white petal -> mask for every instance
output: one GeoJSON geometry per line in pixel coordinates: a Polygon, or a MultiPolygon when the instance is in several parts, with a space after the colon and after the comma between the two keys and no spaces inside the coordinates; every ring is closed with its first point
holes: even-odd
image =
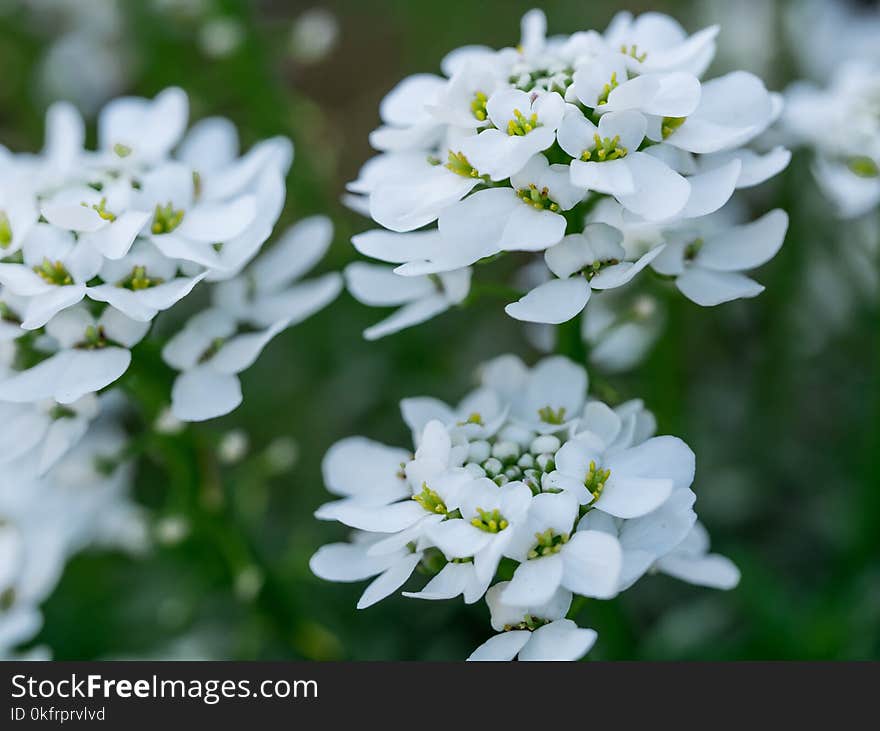
{"type": "Polygon", "coordinates": [[[562,584],[573,593],[596,598],[609,598],[616,595],[623,561],[623,553],[617,538],[603,532],[587,530],[575,533],[560,553],[564,567],[562,584]]]}
{"type": "Polygon", "coordinates": [[[607,103],[602,108],[608,111],[618,111],[632,109],[656,116],[686,117],[694,112],[700,102],[701,94],[701,86],[699,80],[691,74],[684,72],[642,74],[621,84],[610,92],[607,103]]]}
{"type": "Polygon", "coordinates": [[[467,659],[467,661],[511,661],[530,639],[531,633],[526,630],[516,630],[501,633],[491,638],[478,647],[467,659]]]}
{"type": "Polygon", "coordinates": [[[474,556],[477,552],[484,548],[491,538],[490,534],[480,530],[463,519],[453,519],[444,521],[428,529],[427,534],[428,539],[449,558],[465,558],[474,556]]]}
{"type": "Polygon", "coordinates": [[[257,359],[268,343],[280,332],[287,327],[287,323],[282,321],[273,325],[261,332],[238,335],[225,342],[216,354],[210,361],[211,368],[222,374],[238,374],[250,367],[257,359]]]}
{"type": "Polygon", "coordinates": [[[150,219],[150,214],[136,211],[124,211],[116,220],[85,237],[88,243],[108,259],[120,259],[128,253],[136,237],[150,219]]]}
{"type": "Polygon", "coordinates": [[[343,288],[343,277],[337,272],[329,272],[319,277],[298,283],[285,291],[260,297],[250,306],[246,313],[246,318],[253,324],[260,327],[269,327],[273,322],[284,321],[290,326],[301,322],[325,307],[337,297],[343,288]]]}
{"type": "Polygon", "coordinates": [[[595,630],[578,628],[572,620],[561,619],[541,627],[534,631],[525,647],[520,651],[518,659],[522,661],[575,661],[587,654],[594,644],[598,636],[595,630]]]}
{"type": "Polygon", "coordinates": [[[749,298],[758,296],[765,288],[753,280],[739,273],[713,271],[696,267],[690,267],[676,279],[676,286],[687,298],[702,306],[713,306],[740,298],[749,298]]]}
{"type": "Polygon", "coordinates": [[[622,262],[618,264],[605,267],[591,280],[590,287],[600,290],[615,288],[623,285],[629,282],[641,271],[656,259],[664,251],[665,245],[660,245],[647,252],[635,262],[622,262]]]}
{"type": "Polygon", "coordinates": [[[636,190],[630,194],[617,194],[617,199],[629,210],[648,220],[661,220],[672,217],[683,209],[690,195],[690,186],[687,180],[659,160],[647,154],[636,152],[629,155],[625,158],[633,174],[636,190]]]}
{"type": "Polygon", "coordinates": [[[257,211],[256,201],[253,195],[246,195],[220,204],[203,203],[186,212],[180,224],[175,230],[177,236],[211,244],[230,240],[241,234],[253,221],[257,211]]]}
{"type": "Polygon", "coordinates": [[[41,295],[51,290],[54,287],[46,282],[29,267],[22,264],[0,263],[0,283],[15,295],[26,297],[41,295]]]}
{"type": "Polygon", "coordinates": [[[348,496],[372,492],[400,492],[400,497],[404,497],[408,491],[406,483],[399,475],[402,465],[410,459],[410,455],[406,450],[389,447],[374,441],[361,437],[350,437],[337,442],[326,452],[322,462],[322,473],[325,486],[332,494],[348,496]]]}
{"type": "Polygon", "coordinates": [[[651,512],[663,504],[672,493],[673,483],[671,479],[644,477],[636,477],[628,476],[616,477],[613,470],[599,498],[595,504],[596,508],[620,518],[635,518],[651,512]]]}
{"type": "Polygon", "coordinates": [[[473,571],[473,567],[459,563],[447,563],[440,572],[429,581],[420,592],[403,592],[403,595],[409,598],[417,598],[433,600],[451,599],[463,594],[473,571]]]}
{"type": "Polygon", "coordinates": [[[563,560],[559,553],[551,556],[527,560],[518,566],[510,582],[501,595],[501,601],[516,606],[529,606],[549,601],[561,584],[563,579],[563,560]]]}
{"type": "Polygon", "coordinates": [[[309,566],[311,570],[316,576],[330,581],[343,582],[350,582],[359,581],[381,573],[386,570],[398,560],[398,556],[370,556],[363,546],[357,544],[341,543],[335,543],[322,546],[310,559],[309,566]]]}
{"type": "Polygon", "coordinates": [[[306,218],[285,230],[278,242],[263,252],[250,269],[258,292],[267,292],[278,291],[310,270],[323,258],[330,246],[333,236],[333,225],[329,218],[319,215],[306,218]]]}
{"type": "Polygon", "coordinates": [[[522,321],[556,324],[566,322],[581,312],[589,300],[591,291],[590,286],[584,277],[576,276],[566,279],[553,279],[535,288],[518,301],[507,305],[504,310],[509,316],[522,321]]]}
{"type": "Polygon", "coordinates": [[[723,230],[720,234],[710,237],[701,248],[697,257],[698,266],[719,271],[738,271],[751,269],[762,265],[774,257],[781,247],[788,227],[788,216],[783,210],[777,209],[748,224],[723,230]]]}
{"type": "Polygon", "coordinates": [[[172,390],[172,414],[181,421],[202,421],[222,416],[236,409],[242,400],[241,385],[237,375],[220,373],[207,366],[200,366],[182,373],[175,380],[172,390]]]}
{"type": "Polygon", "coordinates": [[[696,558],[680,556],[673,554],[662,559],[657,563],[660,570],[676,578],[696,585],[727,590],[733,588],[740,582],[740,571],[731,560],[718,554],[711,554],[696,558]]]}
{"type": "Polygon", "coordinates": [[[363,262],[354,262],[346,267],[345,274],[347,288],[358,301],[369,306],[395,306],[430,296],[436,292],[436,287],[428,277],[406,277],[395,274],[391,267],[363,262]]]}
{"type": "Polygon", "coordinates": [[[447,169],[442,165],[434,166],[425,163],[424,168],[418,176],[403,180],[381,184],[370,196],[370,216],[378,223],[394,232],[405,232],[412,231],[436,220],[442,210],[463,198],[479,181],[474,178],[466,178],[447,169]]]}
{"type": "Polygon", "coordinates": [[[33,330],[42,327],[58,313],[67,308],[76,304],[82,300],[86,292],[86,286],[82,284],[53,287],[51,291],[30,299],[26,307],[21,327],[27,330],[33,330]]]}
{"type": "Polygon", "coordinates": [[[738,160],[732,160],[722,166],[691,176],[687,179],[691,187],[690,195],[684,208],[680,211],[679,215],[685,218],[695,218],[715,212],[725,204],[731,197],[737,185],[739,179],[742,163],[738,160]]]}
{"type": "Polygon", "coordinates": [[[325,517],[331,517],[351,527],[371,532],[392,533],[409,528],[419,521],[428,516],[425,510],[413,500],[405,500],[400,502],[384,506],[371,506],[345,501],[334,503],[335,508],[332,512],[332,516],[325,511],[325,517]]]}
{"type": "Polygon", "coordinates": [[[366,589],[357,603],[357,609],[364,609],[378,602],[395,591],[406,582],[421,559],[421,553],[415,553],[410,556],[400,559],[386,571],[372,582],[366,589]]]}
{"type": "Polygon", "coordinates": [[[446,298],[441,295],[434,295],[427,298],[413,302],[402,307],[389,317],[368,328],[364,332],[364,337],[368,340],[374,340],[426,321],[447,310],[450,306],[446,298]]]}
{"type": "MultiPolygon", "coordinates": [[[[748,72],[736,71],[709,81],[703,84],[699,107],[681,126],[666,139],[667,143],[697,153],[710,153],[739,146],[758,134],[772,121],[773,109],[772,99],[760,79],[748,72]]],[[[683,114],[669,116],[689,116],[683,114]]]]}

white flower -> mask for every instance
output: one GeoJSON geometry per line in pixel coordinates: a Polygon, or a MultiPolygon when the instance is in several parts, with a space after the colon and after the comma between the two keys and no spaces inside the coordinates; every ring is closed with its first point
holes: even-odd
{"type": "Polygon", "coordinates": [[[509,405],[512,422],[542,435],[566,430],[579,416],[584,404],[588,383],[587,373],[583,368],[560,356],[552,356],[543,359],[530,370],[515,356],[502,356],[482,366],[482,383],[500,394],[509,405]]]}
{"type": "Polygon", "coordinates": [[[493,126],[462,142],[462,151],[473,167],[483,175],[487,175],[493,180],[504,180],[519,172],[534,155],[550,147],[555,140],[557,128],[562,120],[565,105],[561,96],[554,92],[530,95],[517,89],[505,89],[494,92],[486,101],[486,113],[493,126]]]}
{"type": "Polygon", "coordinates": [[[71,233],[60,230],[48,224],[36,224],[31,230],[23,250],[24,260],[23,264],[5,263],[0,264],[0,282],[14,294],[27,299],[21,325],[25,329],[32,330],[42,327],[59,312],[80,302],[86,294],[87,284],[98,272],[102,259],[100,254],[85,241],[77,241],[71,233]]]}
{"type": "Polygon", "coordinates": [[[692,113],[670,116],[687,118],[670,133],[661,135],[667,144],[695,153],[712,153],[737,147],[751,140],[766,129],[776,116],[777,109],[772,96],[758,77],[746,72],[738,71],[703,83],[699,104],[692,113]]]}
{"type": "Polygon", "coordinates": [[[37,475],[44,474],[73,447],[83,438],[91,422],[99,413],[98,399],[92,394],[88,394],[67,406],[62,406],[51,400],[29,403],[0,403],[0,421],[7,425],[7,434],[0,442],[0,464],[5,464],[13,460],[25,458],[33,451],[35,455],[37,475]]]}
{"type": "Polygon", "coordinates": [[[581,629],[572,621],[564,618],[571,604],[571,592],[559,589],[549,601],[523,608],[507,605],[501,599],[508,582],[499,582],[486,593],[486,601],[490,609],[492,628],[501,633],[487,640],[469,656],[468,661],[507,661],[517,658],[522,661],[571,661],[580,659],[591,649],[597,638],[597,633],[591,629],[581,629]]]}
{"type": "Polygon", "coordinates": [[[477,579],[487,584],[495,574],[500,560],[518,527],[525,518],[532,496],[531,490],[520,482],[508,482],[500,487],[488,478],[480,478],[461,487],[458,510],[462,517],[447,519],[428,528],[426,534],[429,541],[443,552],[448,559],[472,558],[477,579]]]}
{"type": "Polygon", "coordinates": [[[528,606],[547,602],[560,587],[583,596],[608,599],[616,594],[622,565],[622,551],[617,538],[601,532],[588,530],[575,532],[575,523],[578,513],[578,503],[574,495],[567,492],[543,493],[534,497],[529,507],[528,516],[517,530],[507,549],[507,555],[520,563],[509,584],[501,594],[501,601],[516,606],[528,606]]]}
{"type": "Polygon", "coordinates": [[[163,349],[162,356],[167,364],[181,372],[176,379],[172,391],[172,414],[182,421],[202,421],[224,415],[238,407],[242,399],[241,385],[238,374],[250,367],[273,337],[289,326],[289,321],[281,320],[260,331],[237,334],[238,324],[235,318],[218,309],[208,309],[191,318],[183,329],[170,339],[163,349]]]}
{"type": "Polygon", "coordinates": [[[621,244],[623,237],[620,231],[602,223],[588,224],[582,233],[569,235],[545,252],[545,262],[556,277],[534,288],[516,303],[507,305],[505,311],[515,319],[553,324],[564,322],[579,314],[589,302],[592,290],[606,290],[622,286],[630,281],[663,251],[664,244],[652,249],[633,262],[626,261],[626,253],[621,244]]]}
{"type": "Polygon", "coordinates": [[[68,309],[55,316],[45,330],[57,345],[57,351],[29,369],[13,373],[0,381],[0,401],[23,403],[52,399],[65,406],[75,403],[85,395],[99,391],[112,383],[125,373],[131,361],[130,349],[143,338],[149,325],[131,320],[113,309],[106,309],[97,321],[82,307],[68,309]]]}
{"type": "Polygon", "coordinates": [[[620,518],[634,518],[647,514],[662,505],[674,490],[687,489],[693,480],[695,466],[693,452],[679,439],[669,436],[654,437],[636,446],[619,445],[616,441],[620,434],[622,423],[620,417],[603,404],[595,402],[588,405],[587,410],[598,412],[599,416],[594,416],[593,430],[584,430],[565,443],[555,456],[556,470],[544,477],[548,487],[572,493],[581,505],[587,505],[620,518]]]}
{"type": "Polygon", "coordinates": [[[180,276],[177,262],[166,257],[150,241],[138,240],[126,255],[116,260],[106,259],[98,273],[104,283],[88,287],[87,294],[93,300],[104,302],[134,320],[149,322],[160,312],[170,308],[186,296],[208,275],[205,271],[191,277],[180,276]]]}
{"type": "Polygon", "coordinates": [[[690,195],[690,185],[687,180],[654,156],[638,151],[647,129],[647,121],[644,115],[637,111],[610,112],[602,115],[597,126],[576,107],[567,104],[565,117],[558,134],[559,144],[573,159],[570,165],[571,183],[584,189],[614,196],[628,210],[649,220],[669,219],[683,209],[690,195]]]}
{"type": "Polygon", "coordinates": [[[608,48],[622,51],[627,57],[627,65],[634,70],[644,72],[682,70],[700,76],[711,62],[715,49],[715,39],[719,31],[719,26],[710,26],[689,37],[677,21],[666,15],[654,12],[646,12],[634,18],[629,12],[620,12],[615,15],[603,36],[608,48]]]}
{"type": "Polygon", "coordinates": [[[442,126],[430,115],[429,108],[435,102],[446,81],[432,74],[416,74],[403,80],[385,96],[380,104],[379,111],[383,126],[371,133],[370,140],[373,147],[379,150],[398,151],[426,147],[440,139],[442,135],[442,126]]]}
{"type": "Polygon", "coordinates": [[[185,92],[178,88],[168,88],[151,100],[132,97],[122,97],[107,104],[100,113],[98,120],[98,139],[102,155],[117,165],[130,169],[154,163],[166,158],[181,138],[186,128],[188,113],[188,102],[185,92]]]}
{"type": "Polygon", "coordinates": [[[373,340],[429,320],[463,301],[470,289],[471,270],[467,268],[441,273],[436,276],[403,276],[395,273],[391,267],[361,262],[355,262],[345,268],[345,277],[348,290],[361,303],[376,307],[401,306],[395,313],[364,331],[364,338],[373,340]]]}
{"type": "Polygon", "coordinates": [[[644,575],[659,561],[673,552],[685,539],[695,524],[696,516],[693,507],[696,497],[690,489],[685,488],[674,491],[668,500],[659,508],[641,517],[630,519],[615,518],[599,510],[591,510],[580,520],[579,529],[603,531],[618,538],[623,552],[623,567],[621,573],[619,590],[623,591],[644,575]]]}
{"type": "Polygon", "coordinates": [[[788,216],[784,211],[777,209],[750,223],[717,230],[701,235],[699,231],[685,229],[667,234],[665,249],[650,265],[661,274],[675,278],[676,287],[689,299],[702,306],[711,306],[737,299],[757,296],[765,288],[741,272],[757,268],[773,258],[782,245],[788,225],[788,216]]]}

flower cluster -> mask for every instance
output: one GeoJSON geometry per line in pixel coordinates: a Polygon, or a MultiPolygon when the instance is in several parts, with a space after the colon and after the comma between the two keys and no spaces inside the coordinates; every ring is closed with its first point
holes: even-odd
{"type": "Polygon", "coordinates": [[[480,386],[454,408],[432,398],[408,398],[401,403],[402,416],[414,434],[415,452],[356,437],[341,440],[328,451],[323,466],[326,488],[340,498],[317,509],[318,519],[338,521],[356,530],[350,542],[325,545],[310,560],[314,574],[333,581],[357,581],[375,576],[357,605],[365,609],[399,589],[417,568],[434,575],[420,591],[403,593],[421,599],[449,599],[461,595],[468,604],[486,598],[493,628],[500,633],[476,650],[470,659],[578,659],[590,649],[597,635],[565,618],[574,596],[609,599],[653,569],[702,585],[729,588],[738,583],[738,571],[726,558],[708,553],[708,539],[693,510],[694,454],[681,439],[654,435],[656,421],[639,400],[612,407],[587,397],[588,378],[585,369],[560,356],[547,357],[531,369],[509,354],[483,365],[480,386]]]}
{"type": "MultiPolygon", "coordinates": [[[[3,153],[4,180],[0,188],[0,338],[15,345],[11,362],[0,376],[0,410],[16,403],[36,422],[69,417],[77,425],[94,413],[94,395],[123,376],[131,362],[131,349],[146,336],[155,317],[187,296],[201,281],[215,282],[216,312],[202,313],[195,326],[210,322],[195,339],[190,326],[170,342],[163,353],[168,364],[182,372],[172,393],[174,413],[181,420],[200,420],[229,412],[241,399],[236,374],[251,365],[270,337],[333,300],[342,285],[336,273],[299,285],[295,281],[321,258],[333,235],[327,219],[311,219],[290,230],[269,256],[249,266],[271,234],[285,202],[285,176],[292,160],[292,145],[284,138],[267,139],[240,156],[236,130],[228,120],[209,117],[186,133],[188,101],[183,91],[171,87],[153,99],[120,98],[105,106],[98,119],[99,150],[84,150],[84,123],[72,106],[58,102],[47,113],[47,140],[41,155],[3,153]],[[254,331],[232,338],[243,326],[254,331]]],[[[38,440],[37,431],[27,430],[28,439],[38,440]]]]}
{"type": "MultiPolygon", "coordinates": [[[[111,418],[104,418],[76,447],[62,458],[46,476],[34,475],[31,463],[27,459],[4,463],[0,469],[0,658],[22,657],[13,649],[33,638],[42,625],[40,605],[55,587],[69,557],[88,546],[116,546],[132,551],[141,551],[147,542],[142,512],[129,501],[128,494],[132,473],[131,464],[124,459],[125,437],[111,418]]],[[[50,428],[40,449],[44,455],[59,441],[50,428]]],[[[24,655],[31,658],[46,657],[46,650],[39,648],[24,655]]],[[[10,433],[27,426],[19,420],[13,424],[10,433]]],[[[5,440],[4,453],[12,440],[5,440]]]]}
{"type": "Polygon", "coordinates": [[[505,308],[510,317],[529,322],[559,324],[579,315],[594,292],[620,288],[648,267],[675,278],[680,290],[701,305],[757,294],[740,273],[768,259],[780,247],[787,225],[784,212],[772,212],[773,241],[750,244],[751,230],[719,231],[712,241],[690,233],[706,217],[722,208],[738,188],[753,186],[775,175],[789,163],[789,151],[779,147],[762,155],[743,147],[765,131],[781,112],[781,101],[754,75],[739,71],[702,83],[699,78],[713,58],[717,26],[689,35],[671,18],[655,13],[617,15],[606,31],[547,37],[544,13],[532,10],[523,17],[521,45],[496,51],[471,45],[451,52],[442,62],[443,76],[419,73],[402,81],[381,102],[382,126],[371,134],[371,143],[381,153],[369,161],[349,187],[348,203],[382,226],[353,237],[356,250],[386,265],[355,264],[347,274],[352,294],[368,305],[406,305],[366,335],[376,337],[423,321],[462,301],[470,291],[472,267],[513,251],[542,253],[543,281],[505,308]],[[628,246],[630,228],[654,230],[649,246],[628,246]]]}
{"type": "Polygon", "coordinates": [[[815,150],[814,176],[825,195],[832,201],[842,218],[855,218],[876,209],[880,203],[880,61],[853,60],[839,66],[828,86],[823,89],[804,81],[793,84],[787,92],[784,126],[796,143],[804,144],[815,150]],[[819,124],[815,119],[814,111],[817,107],[827,110],[819,124]]]}
{"type": "MultiPolygon", "coordinates": [[[[84,150],[84,123],[72,106],[61,102],[48,109],[46,146],[38,156],[2,151],[3,180],[0,184],[0,417],[7,428],[0,442],[0,655],[6,655],[40,629],[39,606],[57,582],[67,558],[85,545],[107,541],[137,543],[143,528],[127,496],[132,473],[130,441],[118,426],[117,414],[133,392],[114,386],[133,364],[133,349],[147,336],[158,313],[171,309],[198,286],[211,286],[211,304],[163,344],[161,356],[178,374],[171,390],[167,421],[201,421],[236,409],[242,398],[238,374],[252,365],[272,337],[330,303],[343,288],[338,272],[299,281],[326,254],[334,232],[326,217],[308,218],[288,229],[274,246],[259,256],[282,211],[293,147],[283,137],[262,141],[240,156],[236,130],[228,120],[210,117],[186,132],[188,101],[182,90],[171,88],[152,99],[124,98],[109,103],[98,117],[98,150],[84,150]]],[[[148,415],[160,404],[139,404],[148,415]]]]}

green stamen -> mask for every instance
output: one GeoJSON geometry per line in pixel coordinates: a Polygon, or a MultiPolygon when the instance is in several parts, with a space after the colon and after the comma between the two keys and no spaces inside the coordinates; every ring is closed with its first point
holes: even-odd
{"type": "Polygon", "coordinates": [[[76,412],[69,408],[60,404],[56,404],[51,410],[49,415],[51,419],[56,420],[64,418],[72,418],[76,417],[76,412]]]}
{"type": "Polygon", "coordinates": [[[472,178],[488,179],[487,176],[482,176],[469,162],[465,155],[460,150],[457,154],[449,150],[448,157],[448,161],[444,166],[454,173],[463,177],[472,178]]]}
{"type": "Polygon", "coordinates": [[[38,266],[33,267],[34,272],[40,276],[43,280],[49,284],[60,286],[72,285],[74,280],[61,261],[57,261],[53,263],[49,259],[44,257],[42,263],[38,266]]]}
{"type": "Polygon", "coordinates": [[[533,631],[544,625],[549,624],[552,620],[535,617],[529,614],[526,614],[521,622],[504,626],[504,631],[523,630],[533,631]]]}
{"type": "Polygon", "coordinates": [[[139,291],[160,285],[165,281],[161,278],[150,278],[147,274],[146,267],[135,265],[128,276],[118,282],[116,286],[134,291],[139,291]]]}
{"type": "Polygon", "coordinates": [[[586,489],[592,496],[594,501],[600,497],[607,481],[610,476],[610,469],[598,469],[594,460],[591,460],[588,473],[585,478],[584,483],[586,489]]]}
{"type": "Polygon", "coordinates": [[[174,209],[173,204],[169,202],[164,206],[157,204],[155,208],[154,219],[150,230],[154,234],[170,233],[179,226],[184,217],[185,213],[182,209],[174,209]]]}
{"type": "Polygon", "coordinates": [[[84,207],[90,208],[97,212],[102,219],[106,221],[112,222],[116,220],[116,215],[105,208],[107,200],[104,196],[99,203],[90,205],[84,202],[80,205],[84,207]]]}
{"type": "MultiPolygon", "coordinates": [[[[875,178],[880,176],[880,168],[875,160],[867,156],[860,156],[851,158],[847,162],[848,169],[856,175],[863,178],[875,178]]],[[[1,244],[3,239],[0,239],[1,244]]]]}
{"type": "Polygon", "coordinates": [[[425,482],[423,484],[421,493],[417,494],[411,498],[429,512],[442,515],[447,515],[448,511],[446,506],[439,494],[429,488],[425,482]]]}
{"type": "Polygon", "coordinates": [[[225,343],[225,339],[218,337],[219,338],[214,338],[208,348],[203,352],[198,361],[199,363],[203,363],[209,360],[215,356],[223,346],[225,343]]]}
{"type": "Polygon", "coordinates": [[[618,259],[610,259],[604,261],[596,260],[582,269],[581,273],[585,276],[588,281],[592,280],[601,270],[604,266],[608,265],[609,266],[621,263],[618,259]]]}
{"type": "Polygon", "coordinates": [[[542,533],[535,533],[536,544],[527,554],[527,559],[534,559],[555,554],[560,552],[569,539],[569,533],[560,534],[556,534],[549,528],[542,533]]]}
{"type": "Polygon", "coordinates": [[[9,247],[12,242],[13,234],[10,221],[6,213],[0,210],[0,249],[5,249],[9,247]]]}
{"type": "Polygon", "coordinates": [[[580,159],[585,162],[591,161],[596,162],[604,162],[622,158],[628,154],[628,149],[619,145],[620,139],[619,134],[611,138],[601,138],[598,133],[594,135],[594,141],[595,147],[591,150],[584,150],[580,159]]]}
{"type": "Polygon", "coordinates": [[[75,347],[82,350],[94,350],[104,348],[107,344],[106,336],[102,328],[91,325],[86,328],[83,341],[77,343],[75,347]]]}
{"type": "Polygon", "coordinates": [[[703,238],[698,238],[686,245],[684,252],[684,258],[688,261],[693,261],[698,254],[704,243],[703,238]]]}
{"type": "Polygon", "coordinates": [[[662,138],[666,139],[684,124],[687,118],[685,117],[663,117],[661,125],[661,130],[662,138]]]}
{"type": "Polygon", "coordinates": [[[480,413],[474,412],[469,415],[465,421],[458,422],[457,426],[463,426],[469,424],[475,424],[480,426],[484,426],[484,422],[480,413]]]}
{"type": "Polygon", "coordinates": [[[538,413],[540,420],[548,424],[559,425],[563,424],[566,411],[566,407],[561,407],[557,410],[555,410],[550,406],[548,405],[538,409],[538,413]]]}
{"type": "Polygon", "coordinates": [[[524,136],[536,128],[541,126],[538,120],[536,113],[532,113],[528,118],[518,109],[514,109],[514,119],[508,121],[507,133],[511,136],[524,136]]]}
{"type": "Polygon", "coordinates": [[[647,57],[647,52],[644,52],[638,55],[638,48],[636,44],[632,44],[628,49],[626,45],[622,44],[620,48],[621,53],[629,56],[641,63],[645,61],[647,57]]]}
{"type": "Polygon", "coordinates": [[[488,97],[483,92],[477,91],[474,96],[474,98],[470,105],[473,116],[479,121],[484,121],[488,118],[486,105],[488,97]]]}
{"type": "Polygon", "coordinates": [[[516,191],[517,196],[525,203],[533,207],[538,210],[549,210],[555,212],[559,210],[559,205],[550,199],[548,189],[545,187],[539,190],[535,184],[530,184],[528,188],[518,189],[516,191]]]}
{"type": "Polygon", "coordinates": [[[619,86],[616,72],[613,72],[609,82],[605,84],[597,100],[597,106],[601,106],[607,104],[610,93],[619,86]]]}
{"type": "Polygon", "coordinates": [[[478,517],[471,519],[471,525],[483,531],[491,533],[497,533],[506,529],[510,523],[500,514],[499,510],[485,511],[481,508],[477,508],[478,517]]]}

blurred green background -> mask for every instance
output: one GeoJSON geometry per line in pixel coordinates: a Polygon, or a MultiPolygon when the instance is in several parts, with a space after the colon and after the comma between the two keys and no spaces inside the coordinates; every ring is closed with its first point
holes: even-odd
{"type": "MultiPolygon", "coordinates": [[[[793,218],[782,252],[756,275],[768,290],[756,299],[705,310],[666,290],[657,290],[669,306],[666,331],[646,362],[633,373],[604,379],[621,400],[640,396],[658,417],[661,432],[682,436],[697,452],[697,510],[713,536],[713,548],[734,558],[744,574],[738,589],[725,593],[695,588],[665,577],[648,577],[613,602],[589,602],[578,619],[600,631],[591,659],[880,659],[880,323],[872,277],[864,288],[850,262],[863,230],[836,222],[809,177],[809,154],[799,153],[786,173],[747,197],[754,214],[783,205],[793,218]]],[[[323,312],[279,337],[243,379],[245,404],[230,416],[189,430],[179,439],[155,437],[138,463],[137,498],[152,510],[156,545],[143,557],[93,551],[75,557],[45,608],[46,625],[34,644],[48,644],[58,660],[126,657],[248,659],[463,659],[491,633],[484,603],[422,602],[394,596],[363,612],[354,609],[363,585],[330,584],[310,575],[307,560],[319,545],[346,537],[342,526],[314,521],[312,511],[327,498],[320,475],[321,456],[335,440],[353,433],[408,447],[409,432],[399,417],[398,402],[404,396],[433,395],[455,403],[473,383],[474,368],[482,361],[509,350],[533,362],[538,356],[498,300],[450,313],[427,324],[371,344],[359,333],[382,316],[345,295],[323,312]],[[219,464],[215,445],[233,428],[248,435],[249,455],[235,465],[219,464]],[[295,440],[298,457],[288,470],[271,469],[266,450],[281,437],[295,440]],[[180,525],[188,526],[182,541],[167,538],[180,525]]],[[[66,91],[64,83],[46,86],[46,58],[69,33],[98,33],[117,92],[149,96],[177,84],[190,94],[192,119],[218,114],[234,120],[246,145],[272,134],[290,135],[297,146],[280,231],[305,215],[324,212],[334,220],[337,235],[323,269],[336,270],[356,258],[349,237],[371,225],[339,204],[345,184],[371,154],[366,136],[378,124],[377,102],[398,80],[415,71],[437,72],[442,55],[461,44],[514,45],[519,38],[519,16],[534,3],[500,0],[428,2],[343,0],[322,4],[338,25],[335,43],[322,58],[296,47],[292,27],[313,2],[172,0],[115,3],[109,31],[107,3],[97,2],[94,18],[75,20],[74,2],[0,2],[0,142],[15,151],[40,149],[45,106],[66,91]]],[[[709,77],[739,64],[761,73],[771,88],[781,90],[798,72],[776,25],[786,8],[768,3],[582,2],[542,2],[552,34],[606,26],[616,9],[668,11],[690,31],[721,20],[721,50],[709,77]],[[736,42],[763,31],[765,55],[737,52],[736,42]]],[[[157,412],[170,377],[149,342],[141,348],[142,367],[126,384],[145,399],[137,430],[157,412]]],[[[876,279],[876,252],[866,260],[876,279]]]]}

